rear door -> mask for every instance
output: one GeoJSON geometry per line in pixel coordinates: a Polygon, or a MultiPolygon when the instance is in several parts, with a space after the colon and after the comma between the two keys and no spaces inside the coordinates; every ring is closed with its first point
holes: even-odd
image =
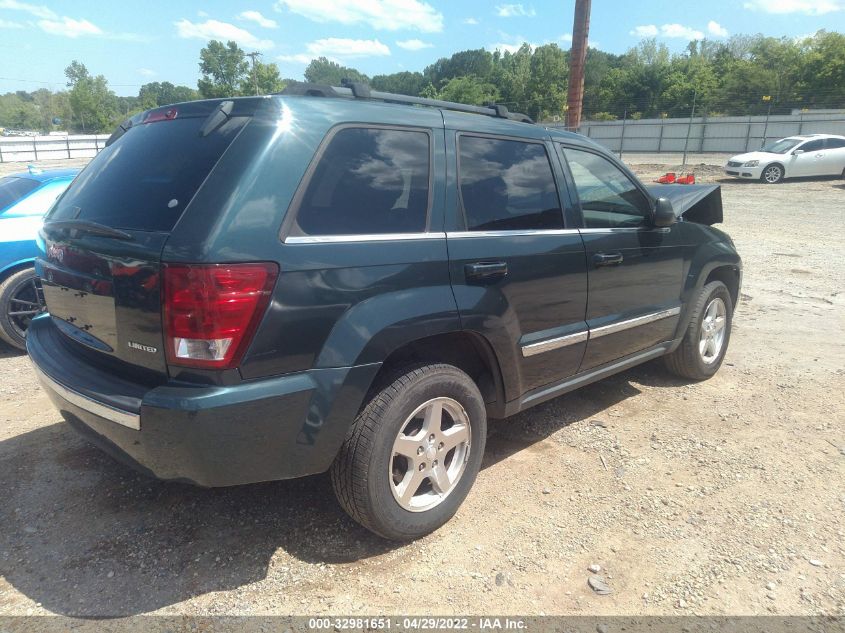
{"type": "Polygon", "coordinates": [[[582,371],[599,366],[673,338],[679,317],[685,250],[681,242],[679,226],[657,228],[650,225],[651,202],[640,186],[621,166],[602,153],[587,148],[561,145],[562,157],[568,165],[578,198],[583,221],[581,232],[585,243],[589,285],[586,319],[589,329],[589,340],[581,367],[582,371]]]}
{"type": "Polygon", "coordinates": [[[845,138],[827,138],[825,141],[825,147],[822,159],[824,175],[842,175],[845,171],[845,138]]]}
{"type": "Polygon", "coordinates": [[[44,249],[35,267],[42,280],[46,304],[56,326],[70,339],[97,353],[159,372],[166,372],[161,319],[160,255],[168,236],[201,185],[247,120],[235,110],[223,124],[204,134],[200,130],[217,104],[205,102],[168,109],[169,117],[162,111],[152,111],[146,120],[152,122],[136,124],[92,160],[53,207],[42,229],[44,249]]]}
{"type": "Polygon", "coordinates": [[[559,197],[557,183],[563,181],[560,166],[542,127],[520,126],[521,137],[508,137],[487,133],[487,118],[444,112],[447,129],[447,152],[452,156],[447,193],[447,234],[452,285],[464,328],[482,334],[494,345],[504,369],[515,366],[517,375],[504,376],[509,401],[530,390],[577,373],[587,337],[584,316],[586,306],[587,284],[583,244],[577,229],[567,226],[563,217],[568,201],[559,197]]]}
{"type": "Polygon", "coordinates": [[[786,175],[790,177],[805,177],[823,175],[824,171],[823,163],[825,139],[813,139],[793,149],[788,161],[786,175]],[[794,151],[801,151],[796,155],[794,151]]]}

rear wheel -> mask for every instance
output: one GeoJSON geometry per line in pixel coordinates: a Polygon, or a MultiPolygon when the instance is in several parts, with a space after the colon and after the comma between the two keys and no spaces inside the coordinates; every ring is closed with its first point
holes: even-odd
{"type": "Polygon", "coordinates": [[[761,179],[766,183],[771,184],[775,184],[781,182],[784,177],[784,168],[778,164],[772,164],[765,167],[761,175],[761,179]]]}
{"type": "Polygon", "coordinates": [[[45,306],[40,281],[32,268],[26,268],[11,275],[0,284],[0,339],[20,350],[25,350],[25,334],[31,320],[45,310],[45,306]]]}
{"type": "Polygon", "coordinates": [[[373,396],[355,420],[331,469],[331,479],[339,502],[354,519],[372,531],[388,539],[404,541],[419,538],[437,529],[452,517],[469,492],[479,470],[486,440],[486,414],[483,399],[476,385],[468,375],[452,365],[434,364],[401,370],[386,386],[373,396]]]}
{"type": "Polygon", "coordinates": [[[707,284],[702,290],[694,307],[682,342],[675,351],[664,357],[666,367],[673,373],[692,380],[705,380],[717,372],[725,356],[731,333],[733,307],[730,292],[723,282],[715,281],[707,284]]]}

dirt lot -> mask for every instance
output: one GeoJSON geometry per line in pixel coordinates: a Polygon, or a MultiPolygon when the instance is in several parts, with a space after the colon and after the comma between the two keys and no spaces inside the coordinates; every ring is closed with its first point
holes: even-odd
{"type": "MultiPolygon", "coordinates": [[[[327,477],[210,491],[149,480],[119,465],[77,437],[50,406],[24,356],[8,352],[0,360],[0,614],[181,614],[400,613],[629,614],[845,614],[845,293],[845,183],[836,179],[768,185],[723,182],[726,223],[745,262],[744,285],[727,360],[718,375],[704,384],[684,384],[652,362],[493,426],[484,466],[473,491],[455,519],[437,533],[404,547],[382,542],[348,519],[334,501],[327,477]],[[586,583],[594,563],[614,593],[597,596],[586,583]]],[[[699,181],[718,178],[718,169],[698,166],[699,181]]],[[[651,178],[666,166],[641,164],[638,171],[651,178]]]]}

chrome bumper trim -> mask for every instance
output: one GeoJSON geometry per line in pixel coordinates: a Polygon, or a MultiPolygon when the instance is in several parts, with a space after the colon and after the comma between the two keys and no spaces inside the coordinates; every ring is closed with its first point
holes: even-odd
{"type": "Polygon", "coordinates": [[[136,430],[140,430],[140,415],[112,407],[77,392],[53,379],[33,363],[33,367],[38,377],[45,386],[50,388],[68,402],[88,412],[126,427],[136,430]]]}

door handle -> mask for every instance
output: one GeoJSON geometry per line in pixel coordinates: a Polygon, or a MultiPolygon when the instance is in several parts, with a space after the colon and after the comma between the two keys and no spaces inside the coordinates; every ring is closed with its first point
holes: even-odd
{"type": "Polygon", "coordinates": [[[593,259],[594,264],[596,267],[609,266],[615,266],[621,264],[624,258],[621,252],[615,252],[613,253],[598,253],[594,254],[593,259]]]}
{"type": "Polygon", "coordinates": [[[508,274],[508,267],[506,262],[478,262],[465,265],[465,275],[468,280],[489,280],[503,277],[508,274]]]}

